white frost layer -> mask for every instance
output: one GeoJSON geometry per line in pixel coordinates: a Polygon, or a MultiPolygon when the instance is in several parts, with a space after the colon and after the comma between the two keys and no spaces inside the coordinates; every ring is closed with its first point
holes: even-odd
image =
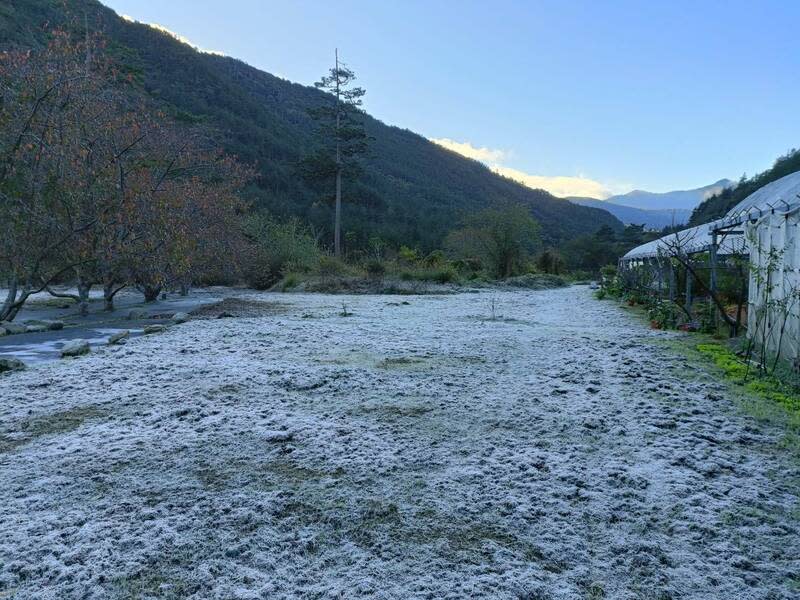
{"type": "Polygon", "coordinates": [[[796,597],[800,540],[796,519],[798,467],[776,443],[779,434],[739,414],[708,375],[652,341],[671,334],[647,331],[610,303],[595,302],[584,287],[544,292],[497,293],[495,310],[506,318],[489,321],[491,292],[442,297],[379,297],[281,296],[289,311],[263,318],[196,321],[73,361],[48,364],[0,378],[0,595],[21,599],[106,598],[547,598],[606,598],[773,599],[796,597]],[[341,317],[343,300],[353,316],[341,317]]]}

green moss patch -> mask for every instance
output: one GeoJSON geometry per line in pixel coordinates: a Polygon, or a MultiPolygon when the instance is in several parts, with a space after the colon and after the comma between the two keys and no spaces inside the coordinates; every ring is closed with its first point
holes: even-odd
{"type": "Polygon", "coordinates": [[[732,351],[728,348],[720,344],[708,343],[697,344],[696,349],[703,355],[711,359],[717,367],[725,373],[726,377],[733,380],[742,385],[751,394],[759,398],[779,405],[789,412],[793,425],[800,426],[800,392],[788,386],[773,376],[760,376],[732,351]]]}

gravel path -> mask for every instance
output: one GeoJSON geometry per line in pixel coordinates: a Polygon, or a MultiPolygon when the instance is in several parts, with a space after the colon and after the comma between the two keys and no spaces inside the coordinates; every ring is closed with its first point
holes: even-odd
{"type": "Polygon", "coordinates": [[[276,598],[504,598],[779,599],[800,597],[799,465],[779,444],[781,433],[737,412],[723,387],[658,341],[674,334],[649,331],[612,303],[593,300],[587,287],[551,291],[465,294],[445,297],[383,297],[281,296],[285,312],[254,318],[197,321],[71,362],[50,363],[0,380],[0,599],[159,598],[225,599],[276,598]],[[353,316],[341,316],[343,301],[353,316]]]}

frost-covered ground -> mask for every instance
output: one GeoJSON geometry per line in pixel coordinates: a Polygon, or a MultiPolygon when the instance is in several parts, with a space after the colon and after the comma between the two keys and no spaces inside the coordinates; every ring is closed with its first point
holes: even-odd
{"type": "Polygon", "coordinates": [[[285,309],[256,318],[197,321],[71,362],[50,363],[0,378],[0,597],[17,599],[128,598],[506,598],[779,599],[799,596],[798,465],[778,444],[780,433],[737,412],[722,386],[657,340],[669,334],[648,331],[611,303],[594,301],[585,287],[541,292],[505,292],[494,295],[496,320],[490,320],[492,292],[441,297],[382,297],[280,296],[285,309]],[[354,315],[340,317],[343,301],[354,315]]]}

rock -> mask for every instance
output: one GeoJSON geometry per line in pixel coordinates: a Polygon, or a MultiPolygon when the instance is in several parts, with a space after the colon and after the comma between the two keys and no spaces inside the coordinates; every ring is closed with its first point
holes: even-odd
{"type": "Polygon", "coordinates": [[[183,312],[176,312],[172,317],[172,322],[176,324],[182,324],[188,322],[190,319],[190,314],[183,312]]]}
{"type": "Polygon", "coordinates": [[[144,328],[143,333],[147,335],[151,334],[160,333],[166,331],[166,326],[159,324],[152,324],[154,325],[149,325],[144,328]]]}
{"type": "Polygon", "coordinates": [[[9,334],[8,333],[7,331],[4,327],[0,327],[0,337],[2,337],[9,334]]]}
{"type": "Polygon", "coordinates": [[[41,332],[50,330],[52,331],[64,329],[65,324],[61,321],[39,320],[33,319],[24,321],[24,325],[26,326],[26,332],[41,332]]]}
{"type": "Polygon", "coordinates": [[[129,330],[125,330],[116,333],[110,336],[108,340],[108,345],[115,345],[126,342],[130,334],[129,330]]]}
{"type": "Polygon", "coordinates": [[[26,365],[21,361],[17,359],[11,358],[4,358],[0,357],[0,373],[15,371],[20,371],[25,369],[26,365]]]}
{"type": "Polygon", "coordinates": [[[230,318],[234,318],[234,315],[229,312],[226,311],[219,313],[217,317],[219,319],[230,318]]]}
{"type": "Polygon", "coordinates": [[[4,322],[0,325],[5,329],[7,333],[12,335],[21,334],[26,332],[26,326],[10,322],[4,322]]]}
{"type": "MultiPolygon", "coordinates": [[[[28,319],[25,323],[25,333],[41,333],[50,329],[50,321],[41,321],[38,319],[28,319]]],[[[65,324],[61,323],[61,328],[63,328],[65,324]]]]}
{"type": "Polygon", "coordinates": [[[68,342],[67,342],[61,350],[61,354],[62,358],[67,357],[75,357],[87,354],[90,352],[90,344],[85,340],[73,340],[68,342]]]}
{"type": "Polygon", "coordinates": [[[128,315],[128,320],[140,320],[148,318],[148,312],[143,309],[132,309],[128,315]]]}
{"type": "Polygon", "coordinates": [[[272,443],[279,443],[292,441],[294,437],[294,433],[287,431],[267,431],[264,437],[265,441],[272,443]]]}

